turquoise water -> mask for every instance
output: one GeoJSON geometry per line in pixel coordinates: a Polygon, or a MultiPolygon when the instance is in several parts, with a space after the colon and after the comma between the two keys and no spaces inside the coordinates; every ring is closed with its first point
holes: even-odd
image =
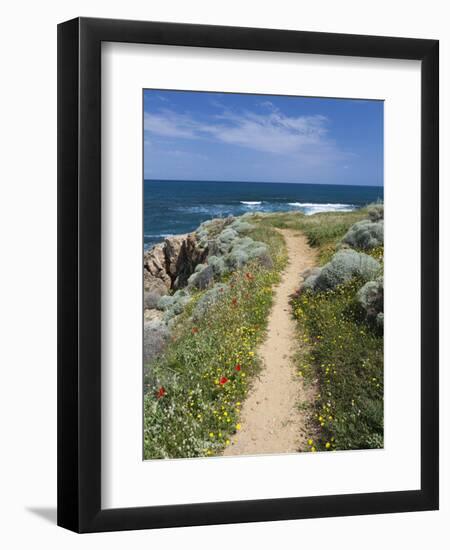
{"type": "Polygon", "coordinates": [[[144,246],[147,248],[161,241],[167,236],[186,233],[194,230],[204,221],[212,218],[233,215],[237,216],[249,212],[299,211],[309,215],[325,211],[349,211],[375,201],[383,199],[383,187],[357,186],[247,182],[144,180],[144,246]]]}

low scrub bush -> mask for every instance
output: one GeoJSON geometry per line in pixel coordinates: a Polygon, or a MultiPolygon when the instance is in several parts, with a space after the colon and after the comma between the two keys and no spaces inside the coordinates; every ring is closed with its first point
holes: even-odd
{"type": "Polygon", "coordinates": [[[303,287],[315,291],[333,289],[340,285],[345,283],[356,277],[364,281],[367,281],[375,278],[381,270],[381,264],[371,256],[363,253],[348,249],[343,249],[334,254],[330,261],[321,268],[310,275],[305,281],[303,287]]]}
{"type": "Polygon", "coordinates": [[[229,271],[226,265],[223,257],[213,256],[208,256],[208,265],[212,268],[215,279],[218,280],[222,279],[229,271]]]}
{"type": "Polygon", "coordinates": [[[235,240],[229,253],[225,258],[226,265],[232,270],[239,269],[246,265],[249,261],[262,259],[262,264],[269,268],[273,265],[270,259],[268,247],[264,243],[256,241],[249,237],[243,237],[235,240]]]}
{"type": "Polygon", "coordinates": [[[177,315],[181,314],[183,312],[184,308],[189,302],[191,300],[191,296],[187,289],[182,289],[176,291],[173,295],[169,295],[161,297],[157,304],[157,308],[164,311],[164,315],[163,319],[167,322],[177,315]]]}
{"type": "Polygon", "coordinates": [[[383,203],[378,203],[370,205],[367,208],[368,216],[369,220],[373,222],[377,222],[384,219],[384,207],[383,203]]]}
{"type": "Polygon", "coordinates": [[[196,322],[200,321],[205,315],[209,308],[217,303],[223,296],[227,289],[227,285],[222,283],[216,283],[214,287],[204,293],[199,299],[193,309],[192,315],[192,319],[196,322]]]}
{"type": "Polygon", "coordinates": [[[230,228],[236,231],[238,234],[247,233],[255,227],[251,224],[246,221],[241,219],[237,219],[231,224],[230,228]]]}
{"type": "Polygon", "coordinates": [[[358,292],[356,296],[359,303],[365,312],[366,316],[368,320],[376,323],[379,327],[383,327],[384,315],[383,316],[384,306],[384,290],[383,277],[381,277],[376,280],[367,282],[358,292]]]}
{"type": "Polygon", "coordinates": [[[363,220],[352,225],[341,241],[354,248],[365,250],[376,248],[384,243],[384,222],[381,220],[375,222],[370,220],[363,220]]]}

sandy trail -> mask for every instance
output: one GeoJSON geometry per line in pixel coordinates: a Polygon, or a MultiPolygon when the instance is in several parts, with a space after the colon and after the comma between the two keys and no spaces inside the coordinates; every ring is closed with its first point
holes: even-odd
{"type": "Polygon", "coordinates": [[[305,236],[294,230],[280,229],[287,246],[289,262],[282,275],[282,279],[275,292],[273,306],[269,317],[267,337],[258,350],[258,356],[264,361],[260,377],[255,380],[253,387],[242,407],[241,422],[242,429],[231,438],[231,444],[224,450],[224,455],[261,454],[296,452],[303,445],[307,437],[305,426],[305,413],[298,409],[299,402],[311,401],[313,397],[313,389],[304,387],[302,380],[297,376],[292,356],[295,351],[296,322],[292,317],[289,301],[292,293],[298,289],[302,272],[315,265],[315,252],[308,244],[305,236]]]}

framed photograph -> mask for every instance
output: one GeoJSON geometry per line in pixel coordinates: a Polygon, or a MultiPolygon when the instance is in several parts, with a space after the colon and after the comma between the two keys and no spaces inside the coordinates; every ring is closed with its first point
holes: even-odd
{"type": "Polygon", "coordinates": [[[262,29],[78,18],[58,26],[58,525],[79,532],[89,532],[429,510],[438,509],[438,41],[262,29]]]}

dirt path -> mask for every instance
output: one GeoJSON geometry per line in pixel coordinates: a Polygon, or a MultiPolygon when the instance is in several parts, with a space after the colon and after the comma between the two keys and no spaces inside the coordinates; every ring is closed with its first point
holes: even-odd
{"type": "Polygon", "coordinates": [[[231,440],[231,445],[225,449],[224,455],[260,454],[297,452],[308,436],[303,432],[305,424],[305,415],[298,407],[299,402],[310,401],[314,390],[304,388],[303,383],[296,373],[292,358],[295,348],[296,323],[291,314],[290,296],[299,286],[301,273],[315,264],[315,252],[307,243],[306,237],[293,230],[280,230],[286,242],[289,262],[283,274],[282,279],[275,292],[274,303],[269,317],[267,338],[258,350],[258,354],[264,363],[260,378],[256,380],[251,391],[243,404],[241,418],[241,430],[235,434],[231,440]]]}

